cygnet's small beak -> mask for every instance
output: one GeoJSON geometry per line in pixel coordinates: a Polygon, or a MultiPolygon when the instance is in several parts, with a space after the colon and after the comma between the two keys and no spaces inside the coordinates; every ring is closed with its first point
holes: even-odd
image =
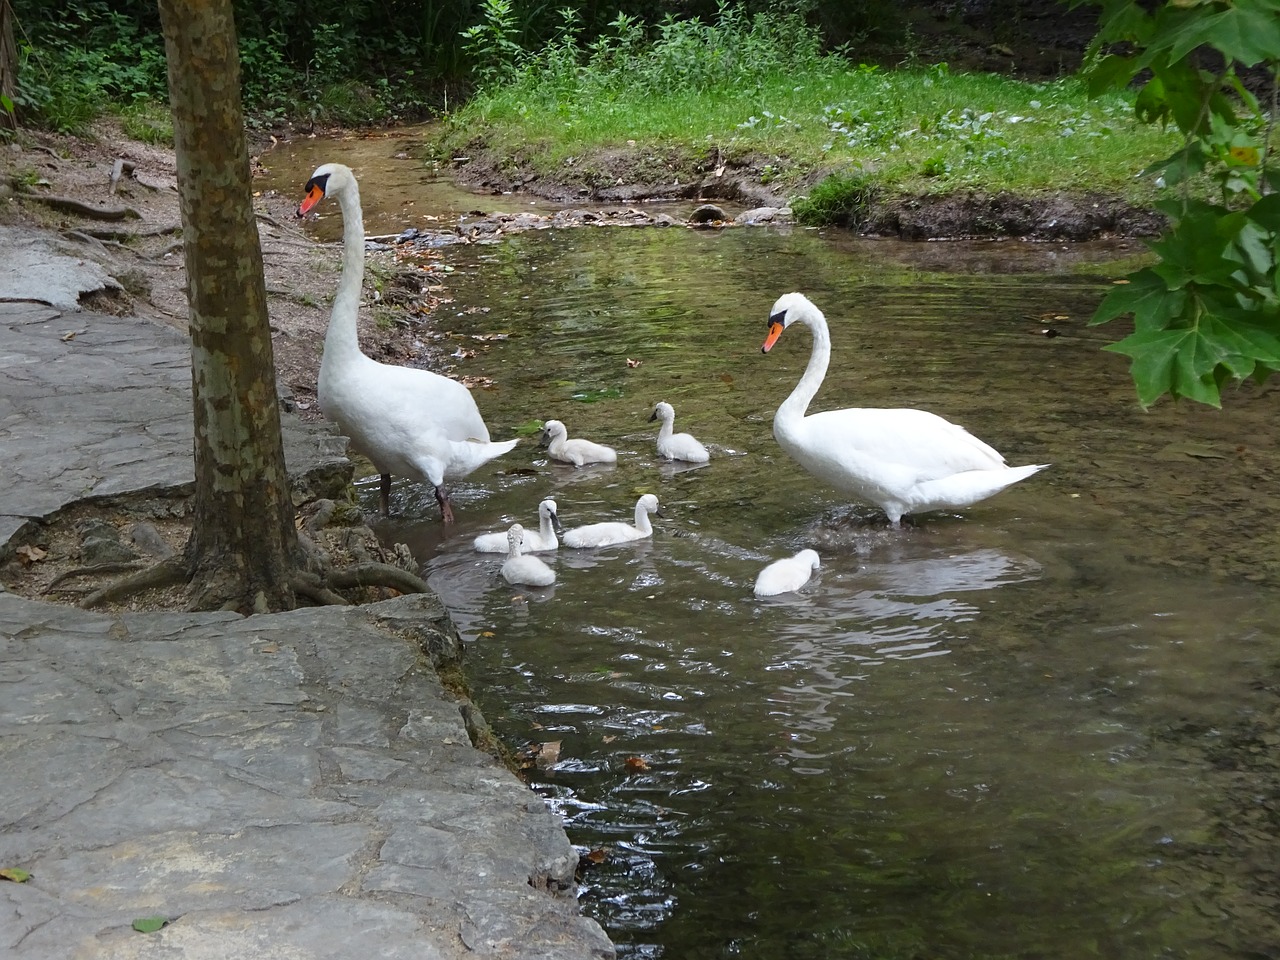
{"type": "Polygon", "coordinates": [[[652,415],[648,418],[648,422],[652,422],[658,419],[658,412],[656,409],[650,414],[652,415]]]}
{"type": "Polygon", "coordinates": [[[558,517],[558,514],[554,512],[550,514],[550,519],[554,530],[558,535],[562,535],[564,531],[562,524],[558,517]]]}

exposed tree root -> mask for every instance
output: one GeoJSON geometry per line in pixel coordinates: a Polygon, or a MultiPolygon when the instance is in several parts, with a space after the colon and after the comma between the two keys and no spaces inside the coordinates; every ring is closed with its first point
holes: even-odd
{"type": "Polygon", "coordinates": [[[427,593],[431,590],[426,582],[417,576],[398,567],[389,564],[374,562],[366,562],[354,565],[345,569],[333,571],[328,578],[329,585],[338,588],[361,586],[379,586],[392,588],[404,593],[427,593]]]}
{"type": "MultiPolygon", "coordinates": [[[[431,591],[426,582],[412,573],[386,563],[364,562],[345,569],[332,571],[324,578],[310,571],[299,571],[289,581],[295,595],[317,605],[347,605],[351,602],[335,591],[359,587],[385,587],[404,593],[426,593],[431,591]]],[[[175,555],[130,576],[97,589],[80,600],[78,606],[87,609],[106,603],[116,602],[147,590],[176,586],[187,582],[190,575],[182,555],[175,555]]],[[[107,572],[101,569],[81,568],[63,575],[60,580],[90,572],[107,572]]]]}
{"type": "Polygon", "coordinates": [[[107,585],[84,597],[78,604],[81,608],[88,609],[103,603],[117,601],[146,590],[167,587],[185,583],[189,577],[183,557],[175,555],[135,574],[107,585]]]}
{"type": "Polygon", "coordinates": [[[127,561],[125,562],[107,562],[76,568],[63,572],[53,579],[43,591],[46,594],[54,591],[62,584],[71,579],[84,576],[127,572],[137,570],[144,565],[141,561],[127,561]]]}
{"type": "Polygon", "coordinates": [[[310,600],[317,605],[347,605],[349,601],[326,587],[320,577],[310,572],[304,572],[297,575],[290,580],[290,585],[296,595],[310,600]]]}
{"type": "Polygon", "coordinates": [[[19,196],[25,199],[30,199],[54,208],[89,218],[108,221],[119,221],[127,219],[141,219],[141,215],[136,209],[128,207],[120,207],[100,208],[71,197],[31,193],[23,193],[19,196]]]}

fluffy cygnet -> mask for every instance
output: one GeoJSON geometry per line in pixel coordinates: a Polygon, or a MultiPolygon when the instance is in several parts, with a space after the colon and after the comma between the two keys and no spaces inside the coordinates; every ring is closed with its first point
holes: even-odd
{"type": "Polygon", "coordinates": [[[662,420],[656,443],[658,455],[666,459],[694,463],[707,463],[711,456],[704,445],[688,433],[673,433],[674,409],[668,402],[658,402],[654,408],[649,421],[662,420]]]}
{"type": "Polygon", "coordinates": [[[790,557],[773,562],[764,568],[757,577],[753,591],[758,598],[797,591],[808,582],[814,571],[819,570],[820,562],[818,554],[813,549],[805,549],[790,557]]]}

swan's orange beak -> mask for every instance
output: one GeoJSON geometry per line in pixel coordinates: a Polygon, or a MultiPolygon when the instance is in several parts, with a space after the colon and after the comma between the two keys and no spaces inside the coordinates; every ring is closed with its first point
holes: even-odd
{"type": "Polygon", "coordinates": [[[311,183],[304,198],[297,208],[296,215],[299,217],[303,217],[323,199],[325,195],[323,188],[319,184],[311,183]]]}
{"type": "Polygon", "coordinates": [[[784,324],[779,320],[771,318],[768,335],[761,348],[761,353],[767,353],[774,345],[783,332],[784,328],[784,324]]]}

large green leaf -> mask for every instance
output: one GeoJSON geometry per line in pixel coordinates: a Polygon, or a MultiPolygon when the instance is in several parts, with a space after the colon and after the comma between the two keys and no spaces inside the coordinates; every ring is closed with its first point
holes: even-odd
{"type": "Polygon", "coordinates": [[[1151,269],[1147,268],[1128,276],[1126,281],[1113,287],[1103,299],[1090,321],[1091,326],[1104,323],[1128,313],[1134,314],[1135,328],[1139,331],[1162,330],[1169,325],[1169,318],[1180,316],[1185,307],[1187,294],[1181,289],[1171,289],[1162,278],[1151,269]]]}
{"type": "Polygon", "coordinates": [[[1190,18],[1179,27],[1172,39],[1168,54],[1171,60],[1181,60],[1199,46],[1209,44],[1221,52],[1228,61],[1237,61],[1250,68],[1260,62],[1280,59],[1280,12],[1257,0],[1236,0],[1215,12],[1190,18]]]}
{"type": "Polygon", "coordinates": [[[1247,211],[1248,217],[1274,234],[1280,234],[1280,193],[1271,193],[1256,201],[1247,211]]]}
{"type": "Polygon", "coordinates": [[[1141,405],[1147,408],[1167,393],[1177,398],[1183,396],[1218,406],[1217,387],[1211,376],[1206,379],[1194,373],[1198,356],[1196,332],[1190,328],[1161,331],[1136,332],[1117,343],[1106,346],[1106,350],[1131,357],[1131,371],[1141,405]]]}

